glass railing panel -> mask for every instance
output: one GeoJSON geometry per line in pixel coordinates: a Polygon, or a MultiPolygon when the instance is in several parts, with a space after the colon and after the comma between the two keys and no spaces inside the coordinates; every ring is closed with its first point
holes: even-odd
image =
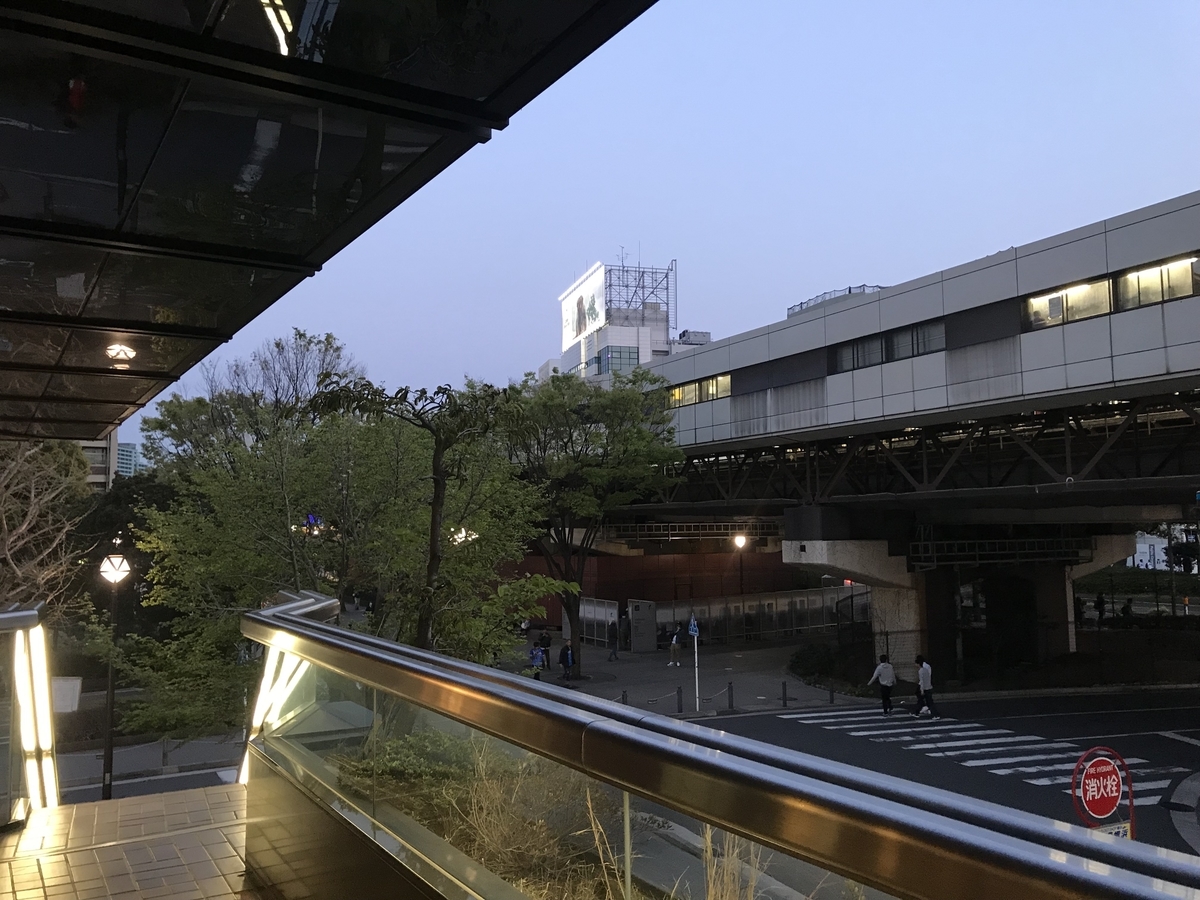
{"type": "Polygon", "coordinates": [[[312,665],[295,681],[290,713],[262,728],[263,749],[303,774],[303,780],[324,790],[332,805],[370,820],[355,823],[448,895],[541,900],[566,897],[739,900],[776,896],[817,900],[887,896],[864,889],[828,871],[713,828],[693,818],[635,796],[434,712],[312,665]]]}

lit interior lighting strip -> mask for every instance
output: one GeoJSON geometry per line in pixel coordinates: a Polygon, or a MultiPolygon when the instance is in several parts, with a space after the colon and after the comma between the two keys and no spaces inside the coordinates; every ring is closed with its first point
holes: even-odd
{"type": "Polygon", "coordinates": [[[37,759],[36,731],[33,698],[26,631],[20,630],[13,633],[14,649],[14,679],[17,695],[18,713],[26,786],[31,809],[39,809],[45,806],[42,795],[42,781],[37,759]]]}
{"type": "Polygon", "coordinates": [[[53,732],[53,721],[50,680],[44,628],[39,624],[27,632],[30,651],[29,659],[32,677],[33,706],[36,723],[38,750],[41,756],[41,764],[46,806],[51,807],[57,806],[59,801],[55,768],[53,732]]]}
{"type": "Polygon", "coordinates": [[[1146,268],[1129,273],[1125,277],[1129,277],[1138,276],[1161,272],[1161,271],[1175,266],[1194,263],[1198,261],[1199,257],[1192,257],[1188,258],[1175,260],[1159,265],[1146,268]]]}

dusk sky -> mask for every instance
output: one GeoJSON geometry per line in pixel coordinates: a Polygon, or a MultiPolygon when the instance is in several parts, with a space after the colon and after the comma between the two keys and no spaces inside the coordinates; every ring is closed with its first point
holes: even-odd
{"type": "MultiPolygon", "coordinates": [[[[660,266],[678,260],[680,325],[722,337],[782,319],[788,305],[832,288],[902,281],[1200,188],[1200,118],[1194,93],[1200,77],[1194,37],[1200,32],[1200,5],[1193,0],[1122,2],[802,2],[798,0],[663,0],[528,106],[488,143],[476,148],[240,333],[217,357],[247,356],[265,340],[298,328],[337,334],[374,379],[390,386],[461,383],[465,375],[504,384],[560,352],[558,295],[593,262],[616,262],[623,246],[629,261],[660,266]]],[[[137,417],[121,429],[122,440],[137,440],[137,417]]],[[[195,370],[178,389],[196,390],[200,381],[195,370]]]]}

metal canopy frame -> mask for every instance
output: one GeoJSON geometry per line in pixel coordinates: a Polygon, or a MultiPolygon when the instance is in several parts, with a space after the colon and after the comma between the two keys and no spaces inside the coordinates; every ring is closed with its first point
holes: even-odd
{"type": "MultiPolygon", "coordinates": [[[[219,96],[260,97],[264,102],[371,114],[424,133],[420,151],[395,174],[379,177],[333,219],[306,232],[293,249],[280,250],[266,238],[223,242],[224,231],[177,229],[184,237],[139,233],[130,227],[133,204],[118,185],[118,220],[112,229],[85,223],[71,213],[0,215],[0,237],[33,243],[42,272],[30,290],[48,292],[47,303],[28,302],[19,310],[0,310],[0,340],[4,326],[169,338],[194,342],[196,348],[166,372],[4,361],[7,341],[0,341],[0,372],[114,379],[151,378],[156,387],[133,403],[99,397],[103,390],[88,384],[67,384],[79,397],[30,396],[37,388],[14,384],[15,392],[0,399],[36,403],[28,420],[84,440],[105,436],[115,424],[105,413],[101,427],[91,428],[76,412],[69,418],[54,415],[61,404],[116,403],[135,409],[180,377],[217,343],[224,341],[471,149],[508,124],[511,116],[650,7],[655,0],[597,0],[577,3],[562,17],[558,33],[539,32],[524,56],[509,56],[488,97],[467,97],[444,91],[436,81],[418,85],[281,54],[215,36],[226,3],[213,3],[206,21],[192,30],[65,0],[0,0],[0,32],[45,47],[142,71],[149,80],[168,78],[182,83],[173,100],[162,100],[162,133],[144,163],[143,173],[152,172],[189,89],[194,85],[219,96]],[[73,276],[79,268],[54,269],[58,259],[67,260],[72,248],[172,262],[233,266],[275,274],[235,306],[225,306],[210,328],[89,313],[91,291],[77,315],[56,315],[55,277],[73,276]]],[[[0,429],[0,437],[23,437],[21,427],[0,429]]],[[[38,176],[49,181],[62,174],[52,171],[38,176]]],[[[145,174],[134,190],[141,191],[148,178],[145,174]]],[[[187,277],[206,278],[204,268],[187,277]]],[[[5,161],[5,147],[0,144],[0,167],[5,161]]],[[[118,144],[118,168],[125,164],[118,144]]],[[[107,278],[105,259],[98,270],[107,278]]]]}

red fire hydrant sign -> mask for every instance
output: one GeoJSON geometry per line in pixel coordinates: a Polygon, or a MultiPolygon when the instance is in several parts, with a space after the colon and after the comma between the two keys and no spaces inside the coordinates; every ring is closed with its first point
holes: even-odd
{"type": "Polygon", "coordinates": [[[1072,791],[1075,808],[1083,822],[1090,827],[1129,838],[1133,837],[1134,808],[1132,792],[1132,781],[1126,763],[1120,755],[1107,747],[1094,747],[1083,754],[1076,764],[1072,779],[1072,791]],[[1128,821],[1109,821],[1120,808],[1122,801],[1128,802],[1128,821]]]}

